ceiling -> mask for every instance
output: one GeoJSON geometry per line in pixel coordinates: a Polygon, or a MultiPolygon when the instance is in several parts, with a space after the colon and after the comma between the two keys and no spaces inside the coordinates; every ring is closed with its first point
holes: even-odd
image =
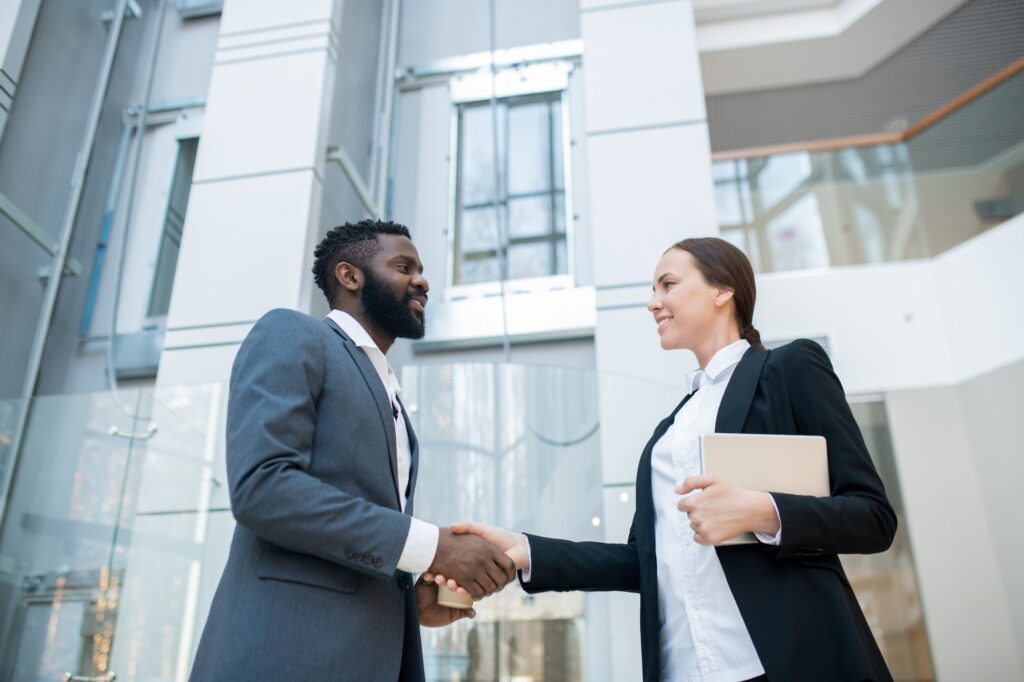
{"type": "Polygon", "coordinates": [[[860,77],[961,5],[967,0],[693,0],[705,91],[709,95],[805,85],[860,77]]]}

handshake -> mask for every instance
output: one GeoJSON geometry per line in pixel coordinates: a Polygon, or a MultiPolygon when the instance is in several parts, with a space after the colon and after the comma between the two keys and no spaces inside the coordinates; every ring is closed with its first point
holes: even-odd
{"type": "Polygon", "coordinates": [[[517,569],[529,569],[529,560],[526,539],[524,535],[484,524],[463,522],[441,529],[434,561],[417,583],[416,595],[421,624],[434,627],[449,624],[464,617],[475,617],[473,609],[454,609],[437,604],[437,588],[443,585],[460,594],[468,594],[477,600],[499,591],[515,578],[517,569]]]}

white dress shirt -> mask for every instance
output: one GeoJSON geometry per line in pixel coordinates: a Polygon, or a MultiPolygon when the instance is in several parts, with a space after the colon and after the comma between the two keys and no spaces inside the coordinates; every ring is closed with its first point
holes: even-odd
{"type": "MultiPolygon", "coordinates": [[[[739,611],[714,548],[695,543],[687,514],[678,510],[677,504],[682,497],[674,492],[687,477],[700,474],[699,435],[714,432],[719,409],[726,389],[736,366],[750,345],[742,339],[719,350],[704,369],[692,372],[688,382],[694,394],[676,415],[673,423],[652,449],[652,494],[654,507],[660,630],[659,642],[662,681],[739,682],[764,674],[764,670],[739,611]]],[[[767,544],[779,545],[782,527],[774,536],[756,533],[758,540],[767,544]]],[[[532,570],[522,571],[523,582],[529,582],[532,570]]]]}
{"type": "MultiPolygon", "coordinates": [[[[719,409],[731,376],[750,343],[742,339],[716,352],[704,369],[691,373],[690,384],[694,394],[676,415],[673,423],[652,449],[652,492],[654,507],[660,625],[660,651],[662,679],[713,682],[737,682],[762,675],[764,671],[730,589],[714,547],[695,543],[687,514],[679,511],[677,505],[681,497],[674,491],[689,476],[700,474],[699,435],[714,432],[719,409]]],[[[777,544],[782,530],[774,537],[758,534],[759,541],[777,544]]]]}
{"type": "MultiPolygon", "coordinates": [[[[387,393],[393,411],[395,423],[399,497],[403,512],[406,505],[411,466],[411,448],[403,410],[397,398],[401,388],[396,376],[385,356],[362,326],[350,315],[334,308],[328,315],[353,341],[367,356],[373,365],[387,393]]],[[[433,562],[436,552],[439,535],[439,527],[412,517],[409,533],[397,565],[397,569],[410,573],[421,573],[426,571],[433,562]]]]}

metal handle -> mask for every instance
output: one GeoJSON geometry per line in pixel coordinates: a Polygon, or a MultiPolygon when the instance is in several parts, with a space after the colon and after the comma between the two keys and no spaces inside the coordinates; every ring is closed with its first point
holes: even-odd
{"type": "Polygon", "coordinates": [[[109,672],[103,675],[97,676],[84,676],[74,675],[69,672],[65,672],[61,677],[61,682],[115,682],[117,675],[113,672],[109,672]]]}
{"type": "Polygon", "coordinates": [[[149,424],[145,433],[139,433],[135,434],[127,433],[122,433],[117,426],[111,426],[108,430],[108,434],[112,436],[124,438],[130,440],[149,440],[157,433],[158,429],[157,424],[149,424]]]}

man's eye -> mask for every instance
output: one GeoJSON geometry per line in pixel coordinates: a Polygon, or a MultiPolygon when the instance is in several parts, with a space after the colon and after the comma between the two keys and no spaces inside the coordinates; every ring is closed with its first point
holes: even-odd
{"type": "Polygon", "coordinates": [[[406,264],[400,264],[399,266],[398,264],[398,269],[403,272],[408,272],[410,267],[406,264]]]}

